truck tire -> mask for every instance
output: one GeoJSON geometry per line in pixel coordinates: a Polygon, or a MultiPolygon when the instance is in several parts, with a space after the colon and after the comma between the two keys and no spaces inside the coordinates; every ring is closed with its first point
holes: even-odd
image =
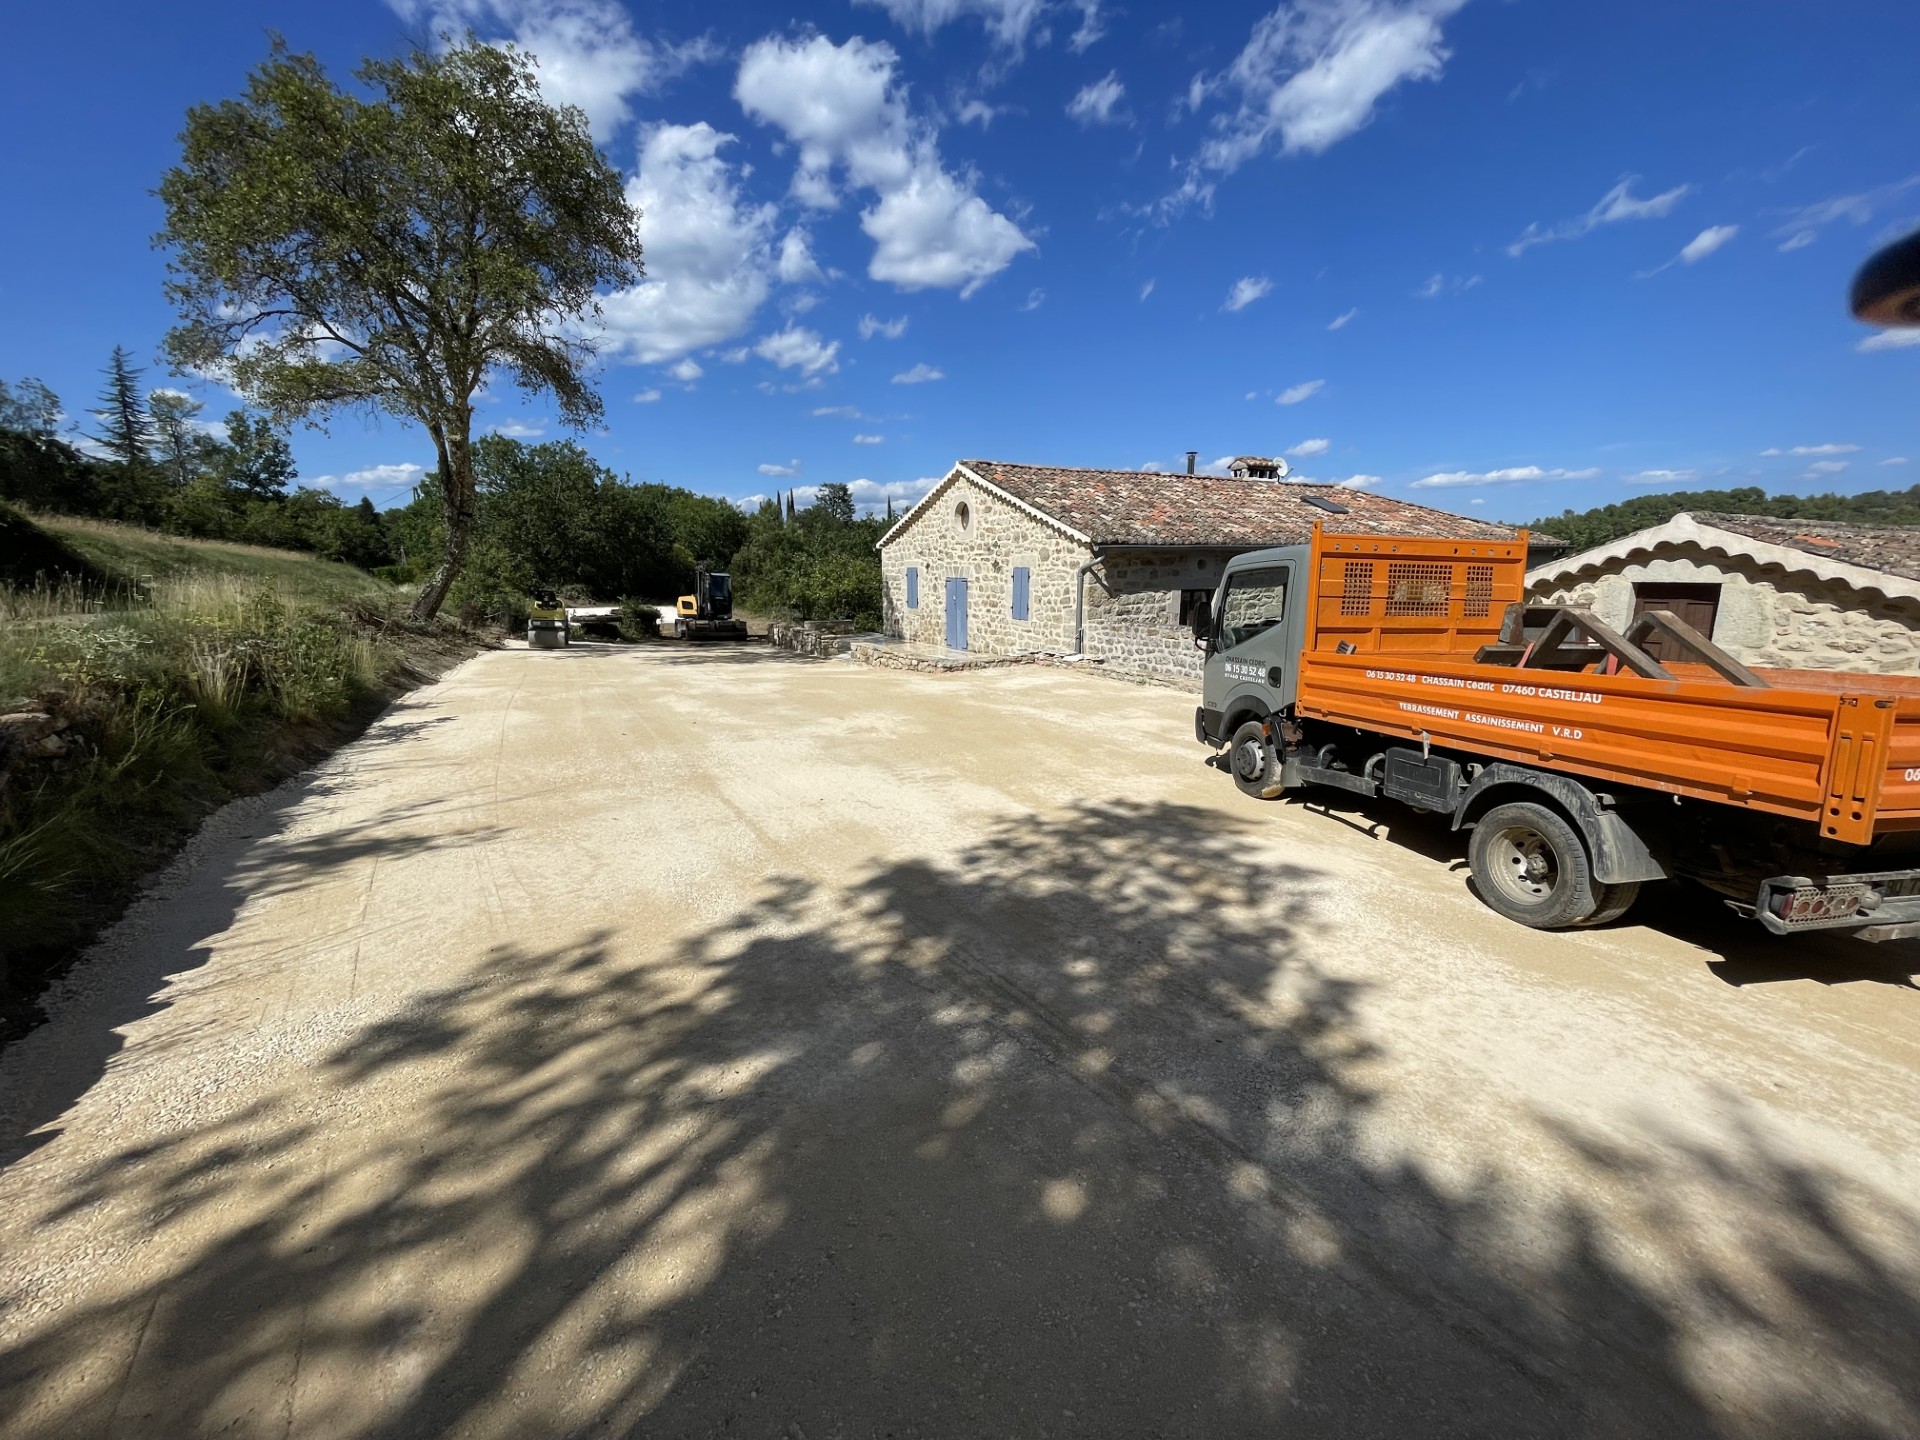
{"type": "Polygon", "coordinates": [[[1597,907],[1594,913],[1578,923],[1581,928],[1591,928],[1608,924],[1622,917],[1636,902],[1641,889],[1641,881],[1632,881],[1603,885],[1597,907]]]}
{"type": "Polygon", "coordinates": [[[1236,785],[1242,793],[1260,799],[1272,782],[1277,769],[1272,748],[1268,741],[1263,722],[1248,719],[1235,730],[1227,754],[1228,765],[1236,785]]]}
{"type": "Polygon", "coordinates": [[[1482,901],[1498,913],[1530,928],[1548,930],[1578,927],[1600,912],[1607,887],[1594,880],[1585,844],[1572,826],[1559,813],[1534,802],[1516,802],[1496,806],[1479,819],[1473,831],[1468,860],[1482,901]]]}

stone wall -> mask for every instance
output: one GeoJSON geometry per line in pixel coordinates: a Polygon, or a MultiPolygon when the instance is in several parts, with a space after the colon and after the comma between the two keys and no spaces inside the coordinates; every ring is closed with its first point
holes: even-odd
{"type": "Polygon", "coordinates": [[[963,477],[940,493],[910,525],[882,549],[884,628],[888,634],[925,645],[944,646],[946,580],[957,577],[968,580],[969,649],[988,654],[1069,653],[1074,643],[1074,573],[1089,555],[1085,547],[963,477]],[[1031,571],[1028,620],[1012,619],[1012,570],[1022,565],[1031,571]],[[919,568],[918,607],[907,607],[905,573],[910,566],[919,568]],[[963,528],[955,510],[964,502],[968,521],[963,528]]]}
{"type": "MultiPolygon", "coordinates": [[[[1091,556],[1089,549],[963,477],[946,488],[882,553],[884,625],[887,634],[933,647],[946,644],[945,581],[957,577],[969,581],[969,650],[988,655],[1067,655],[1075,652],[1076,571],[1091,556]],[[1012,570],[1023,565],[1031,574],[1029,620],[1012,619],[1012,570]],[[905,574],[909,567],[919,567],[918,607],[907,607],[905,574]],[[967,524],[961,525],[955,507],[968,506],[967,524]]],[[[1084,581],[1086,656],[1149,676],[1198,681],[1204,657],[1193,645],[1190,630],[1179,623],[1181,590],[1216,588],[1224,561],[1237,551],[1108,552],[1100,557],[1084,581]]]]}
{"type": "Polygon", "coordinates": [[[1634,583],[1719,583],[1722,588],[1712,640],[1744,663],[1766,667],[1849,670],[1874,673],[1920,674],[1920,605],[1772,566],[1762,566],[1690,545],[1673,545],[1660,556],[1610,566],[1605,574],[1582,575],[1576,584],[1553,586],[1537,583],[1528,589],[1530,598],[1581,605],[1618,629],[1631,620],[1634,583]]]}
{"type": "Polygon", "coordinates": [[[1086,583],[1086,652],[1089,658],[1111,662],[1150,675],[1199,682],[1205,655],[1194,646],[1191,629],[1178,621],[1182,590],[1215,590],[1227,559],[1237,552],[1225,549],[1215,552],[1111,552],[1104,555],[1086,583]]]}

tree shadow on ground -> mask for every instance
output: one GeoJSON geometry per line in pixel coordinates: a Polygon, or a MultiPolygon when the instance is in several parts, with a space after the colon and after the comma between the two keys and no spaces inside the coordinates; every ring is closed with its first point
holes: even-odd
{"type": "Polygon", "coordinates": [[[113,1433],[419,1436],[1461,1435],[1902,1435],[1920,1423],[1912,1221],[1775,1152],[1761,1133],[1647,1149],[1541,1125],[1535,1138],[1649,1227],[1624,1238],[1556,1171],[1434,1180],[1368,1134],[1383,1060],[1362,1024],[1365,991],[1306,958],[1331,882],[1307,865],[1251,874],[1235,859],[1249,822],[1173,805],[1112,804],[1008,824],[950,861],[906,860],[824,887],[777,877],[739,914],[675,939],[591,933],[537,952],[505,950],[343,1043],[298,1086],[103,1161],[38,1222],[45,1243],[108,1258],[64,1305],[21,1291],[0,1314],[0,1434],[34,1440],[113,1433]]]}

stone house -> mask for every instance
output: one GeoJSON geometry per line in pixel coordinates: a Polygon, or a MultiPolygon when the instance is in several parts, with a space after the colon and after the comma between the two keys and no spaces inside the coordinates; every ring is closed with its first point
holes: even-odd
{"type": "Polygon", "coordinates": [[[962,461],[879,540],[886,632],[907,641],[994,654],[1079,654],[1171,678],[1199,676],[1202,657],[1191,642],[1191,617],[1198,603],[1212,594],[1226,559],[1249,550],[1308,541],[1316,522],[1346,533],[1511,538],[1513,529],[1354,489],[1265,478],[1079,469],[970,460],[962,461]]]}
{"type": "Polygon", "coordinates": [[[1583,552],[1567,555],[1529,569],[1529,598],[1582,605],[1618,629],[1648,608],[1664,608],[1678,615],[1745,664],[1768,667],[1920,674],[1920,529],[1702,512],[1681,514],[1667,522],[1583,552]]]}

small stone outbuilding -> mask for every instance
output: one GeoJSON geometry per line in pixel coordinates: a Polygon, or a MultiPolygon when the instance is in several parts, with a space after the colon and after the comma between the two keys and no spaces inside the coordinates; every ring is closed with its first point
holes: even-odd
{"type": "Polygon", "coordinates": [[[1505,539],[1517,533],[1506,527],[1355,489],[1243,475],[1227,477],[1071,468],[963,460],[880,540],[886,632],[907,641],[998,655],[1077,654],[1168,678],[1198,677],[1203,659],[1190,638],[1193,611],[1214,589],[1225,561],[1248,550],[1307,542],[1317,521],[1340,533],[1505,539]]]}
{"type": "Polygon", "coordinates": [[[1534,567],[1527,576],[1530,599],[1582,605],[1618,629],[1649,608],[1669,609],[1746,664],[1768,667],[1920,674],[1920,529],[1703,512],[1681,514],[1666,523],[1534,567]]]}

